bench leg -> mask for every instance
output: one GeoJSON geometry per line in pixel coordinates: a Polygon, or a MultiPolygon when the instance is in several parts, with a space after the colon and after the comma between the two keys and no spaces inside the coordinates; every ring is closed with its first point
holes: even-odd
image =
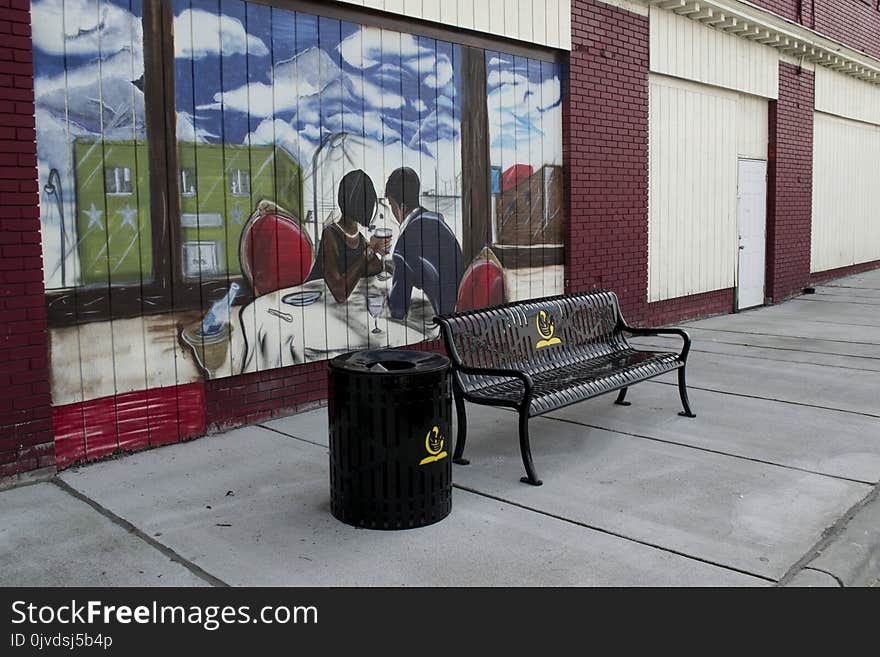
{"type": "Polygon", "coordinates": [[[519,429],[521,453],[527,476],[521,478],[521,482],[530,484],[536,486],[542,485],[542,481],[537,477],[531,455],[528,430],[528,416],[526,412],[520,412],[519,419],[519,429]]]}
{"type": "Polygon", "coordinates": [[[631,402],[626,402],[625,399],[628,390],[627,386],[620,389],[620,390],[616,399],[614,403],[618,405],[627,406],[631,405],[631,402]]]}
{"type": "Polygon", "coordinates": [[[683,367],[678,370],[678,384],[682,405],[684,410],[678,414],[684,417],[695,418],[696,416],[692,411],[689,402],[687,393],[686,382],[685,368],[683,367]]]}
{"type": "Polygon", "coordinates": [[[466,442],[467,432],[467,420],[466,415],[465,400],[462,394],[455,388],[454,394],[457,416],[457,424],[458,424],[456,441],[453,456],[453,463],[460,465],[468,465],[470,461],[463,458],[463,454],[466,442]]]}

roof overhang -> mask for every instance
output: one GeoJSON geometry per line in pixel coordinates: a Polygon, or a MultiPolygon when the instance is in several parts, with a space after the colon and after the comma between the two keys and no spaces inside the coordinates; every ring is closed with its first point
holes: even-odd
{"type": "Polygon", "coordinates": [[[729,0],[644,0],[648,5],[671,11],[718,30],[730,33],[775,48],[786,55],[804,60],[874,84],[880,84],[880,60],[821,35],[810,29],[770,13],[751,4],[729,0]]]}

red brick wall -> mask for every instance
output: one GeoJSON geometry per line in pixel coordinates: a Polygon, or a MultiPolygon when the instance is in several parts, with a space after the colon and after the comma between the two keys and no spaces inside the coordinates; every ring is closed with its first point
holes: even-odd
{"type": "Polygon", "coordinates": [[[876,0],[802,0],[801,16],[799,21],[797,6],[799,0],[752,0],[753,3],[781,16],[801,24],[851,47],[865,52],[880,58],[880,6],[876,0]],[[815,4],[815,16],[811,9],[815,4]]]}
{"type": "Polygon", "coordinates": [[[871,261],[812,273],[810,279],[810,284],[820,284],[831,280],[856,274],[880,268],[880,260],[871,261]]]}
{"type": "Polygon", "coordinates": [[[52,414],[56,465],[59,470],[78,463],[98,460],[114,454],[173,443],[205,435],[205,386],[201,382],[174,386],[127,392],[53,407],[52,414]]]}
{"type": "Polygon", "coordinates": [[[592,0],[572,0],[572,43],[563,111],[563,153],[568,185],[568,214],[566,292],[574,292],[607,287],[618,294],[625,315],[635,320],[643,315],[647,290],[648,112],[648,19],[592,0]]]}
{"type": "Polygon", "coordinates": [[[205,385],[206,423],[209,431],[217,431],[244,424],[258,422],[283,414],[311,407],[326,398],[327,363],[321,361],[207,381],[205,385]]]}
{"type": "Polygon", "coordinates": [[[767,232],[767,296],[777,302],[800,292],[810,282],[810,252],[812,193],[812,155],[814,88],[814,74],[793,65],[779,62],[779,99],[769,103],[769,138],[767,232]]]}
{"type": "MultiPolygon", "coordinates": [[[[798,0],[752,0],[753,4],[795,22],[799,22],[798,14],[797,10],[798,0]]],[[[809,0],[803,3],[802,13],[805,15],[800,22],[809,27],[811,24],[810,10],[811,6],[809,0]]]]}
{"type": "Polygon", "coordinates": [[[642,324],[649,326],[675,323],[681,321],[702,318],[714,315],[729,313],[734,310],[735,288],[728,288],[660,301],[648,304],[642,324]]]}
{"type": "Polygon", "coordinates": [[[54,452],[51,428],[51,402],[48,378],[47,345],[39,215],[34,116],[33,74],[30,31],[30,0],[0,0],[0,483],[15,478],[19,473],[54,466],[54,452]]]}

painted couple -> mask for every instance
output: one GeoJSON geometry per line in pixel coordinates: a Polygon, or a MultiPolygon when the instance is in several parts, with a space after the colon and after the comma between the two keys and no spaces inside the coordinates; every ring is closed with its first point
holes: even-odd
{"type": "Polygon", "coordinates": [[[342,303],[348,299],[360,279],[378,274],[386,268],[393,273],[388,301],[390,315],[396,319],[403,319],[409,311],[413,288],[420,289],[430,301],[437,315],[454,311],[463,268],[461,248],[452,230],[446,223],[442,215],[425,209],[420,202],[420,181],[414,169],[403,167],[392,172],[385,185],[385,195],[394,217],[400,225],[400,233],[395,245],[391,262],[384,266],[381,256],[390,246],[390,238],[371,237],[368,241],[360,231],[361,226],[368,227],[376,211],[378,200],[372,181],[363,170],[347,172],[339,184],[337,199],[342,218],[324,227],[315,262],[307,280],[323,278],[337,302],[342,303]]]}

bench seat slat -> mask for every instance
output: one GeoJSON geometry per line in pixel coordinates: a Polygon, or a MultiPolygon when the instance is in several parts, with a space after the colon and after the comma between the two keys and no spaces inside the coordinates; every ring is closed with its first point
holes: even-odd
{"type": "MultiPolygon", "coordinates": [[[[601,357],[564,366],[557,369],[532,374],[534,389],[529,408],[529,416],[535,416],[630,385],[678,369],[682,364],[676,353],[658,352],[630,349],[601,357]]],[[[524,393],[524,385],[520,380],[470,375],[463,391],[474,402],[507,405],[515,407],[521,403],[524,393]]]]}

